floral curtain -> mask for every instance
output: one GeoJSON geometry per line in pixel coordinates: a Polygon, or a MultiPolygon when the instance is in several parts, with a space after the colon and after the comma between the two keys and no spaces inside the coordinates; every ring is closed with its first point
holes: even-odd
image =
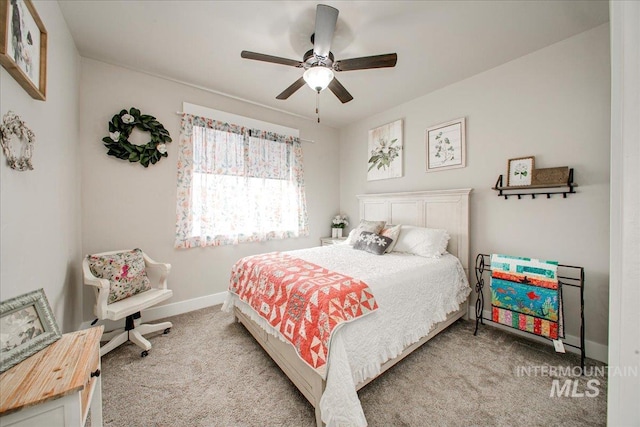
{"type": "Polygon", "coordinates": [[[175,247],[182,248],[225,245],[288,238],[308,235],[308,221],[305,196],[301,142],[296,138],[244,127],[184,113],[182,117],[178,164],[178,179],[177,218],[175,247]]]}

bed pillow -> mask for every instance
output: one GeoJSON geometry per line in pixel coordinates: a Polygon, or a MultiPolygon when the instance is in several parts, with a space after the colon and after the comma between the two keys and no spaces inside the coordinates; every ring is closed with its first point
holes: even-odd
{"type": "Polygon", "coordinates": [[[446,252],[446,248],[450,237],[446,230],[442,229],[435,229],[411,226],[402,226],[398,240],[393,250],[397,252],[403,252],[431,258],[440,258],[441,255],[446,252]]]}
{"type": "Polygon", "coordinates": [[[392,240],[391,238],[366,231],[361,232],[353,246],[355,250],[356,249],[365,251],[374,254],[379,255],[383,255],[388,246],[391,244],[392,240]]]}
{"type": "Polygon", "coordinates": [[[110,286],[110,290],[108,300],[109,304],[151,289],[151,285],[146,273],[145,264],[141,249],[133,249],[135,250],[121,252],[107,255],[88,255],[88,259],[90,271],[95,277],[109,280],[110,286]]]}
{"type": "Polygon", "coordinates": [[[386,224],[382,231],[381,230],[380,235],[390,238],[392,241],[388,246],[385,251],[385,253],[390,253],[394,248],[397,242],[401,229],[401,224],[395,225],[386,224]]]}
{"type": "Polygon", "coordinates": [[[378,235],[385,225],[385,221],[375,221],[361,220],[358,226],[353,230],[349,234],[349,236],[346,242],[353,246],[360,235],[364,231],[370,232],[378,235]]]}

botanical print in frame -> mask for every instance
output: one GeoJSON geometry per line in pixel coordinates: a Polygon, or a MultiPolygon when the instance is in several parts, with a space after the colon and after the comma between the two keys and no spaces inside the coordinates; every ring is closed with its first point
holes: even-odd
{"type": "Polygon", "coordinates": [[[507,186],[512,187],[523,186],[527,186],[531,185],[534,166],[534,156],[528,156],[528,157],[509,159],[508,163],[507,186]]]}
{"type": "Polygon", "coordinates": [[[46,100],[47,36],[47,32],[31,0],[0,0],[0,62],[19,84],[34,98],[40,100],[46,100]]]}
{"type": "Polygon", "coordinates": [[[42,288],[0,303],[0,372],[3,372],[59,339],[61,334],[42,288]]]}
{"type": "Polygon", "coordinates": [[[368,181],[392,178],[403,177],[403,137],[402,120],[397,120],[393,122],[376,128],[369,131],[368,136],[368,164],[367,179],[368,181]]]}
{"type": "Polygon", "coordinates": [[[428,128],[426,132],[426,172],[446,170],[456,168],[466,167],[465,119],[464,117],[428,128]]]}

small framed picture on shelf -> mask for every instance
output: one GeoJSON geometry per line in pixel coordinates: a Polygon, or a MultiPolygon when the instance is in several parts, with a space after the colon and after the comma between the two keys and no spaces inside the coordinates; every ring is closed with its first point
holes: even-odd
{"type": "Polygon", "coordinates": [[[0,342],[0,373],[3,372],[51,344],[60,338],[61,334],[44,292],[42,288],[10,299],[0,303],[0,328],[2,335],[0,342]]]}
{"type": "Polygon", "coordinates": [[[532,182],[532,178],[534,167],[534,156],[529,156],[527,157],[508,159],[507,187],[530,186],[532,182]]]}

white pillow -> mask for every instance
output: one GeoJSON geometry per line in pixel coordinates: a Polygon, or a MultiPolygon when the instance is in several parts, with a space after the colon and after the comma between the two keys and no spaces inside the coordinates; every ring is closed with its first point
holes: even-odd
{"type": "Polygon", "coordinates": [[[378,235],[385,225],[385,221],[375,221],[361,220],[358,226],[350,232],[348,237],[346,241],[347,244],[354,245],[360,235],[361,232],[366,231],[371,232],[378,235]]]}
{"type": "Polygon", "coordinates": [[[402,225],[398,239],[393,251],[409,253],[425,257],[434,258],[440,258],[441,255],[446,252],[446,248],[450,237],[446,230],[442,229],[434,229],[412,226],[402,225]]]}

